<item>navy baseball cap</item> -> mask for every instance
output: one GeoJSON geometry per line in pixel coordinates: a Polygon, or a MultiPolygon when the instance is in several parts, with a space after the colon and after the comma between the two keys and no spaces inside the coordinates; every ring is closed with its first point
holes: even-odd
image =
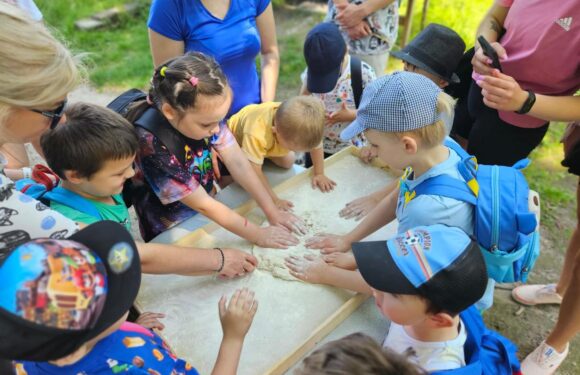
{"type": "Polygon", "coordinates": [[[91,225],[64,239],[36,239],[17,246],[0,262],[0,278],[2,282],[0,295],[0,358],[41,362],[58,359],[68,355],[110,327],[127,313],[136,298],[140,286],[141,274],[139,254],[130,233],[120,224],[110,221],[102,221],[91,225]]]}
{"type": "Polygon", "coordinates": [[[437,98],[442,91],[436,84],[426,77],[416,73],[400,71],[387,76],[380,77],[369,84],[364,90],[356,118],[340,135],[341,139],[345,141],[350,140],[360,133],[368,129],[373,129],[383,132],[403,132],[418,129],[434,123],[440,118],[437,108],[437,98]]]}
{"type": "Polygon", "coordinates": [[[346,44],[340,31],[336,24],[328,22],[317,24],[307,35],[303,51],[307,66],[307,88],[310,93],[327,93],[333,90],[340,76],[342,62],[347,50],[346,44]]]}
{"type": "Polygon", "coordinates": [[[351,246],[361,275],[372,288],[392,294],[417,295],[427,299],[446,312],[458,314],[482,298],[486,288],[488,277],[485,261],[477,243],[473,241],[460,228],[438,225],[418,227],[400,234],[387,241],[358,242],[351,246]]]}

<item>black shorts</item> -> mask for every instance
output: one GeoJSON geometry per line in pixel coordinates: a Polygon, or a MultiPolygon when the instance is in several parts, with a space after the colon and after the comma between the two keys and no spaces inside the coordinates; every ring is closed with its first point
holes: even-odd
{"type": "Polygon", "coordinates": [[[460,136],[468,140],[468,152],[476,156],[480,163],[490,165],[504,165],[509,166],[526,157],[540,144],[548,129],[549,122],[538,128],[523,128],[512,125],[501,120],[497,110],[487,107],[483,102],[481,88],[472,82],[467,100],[459,101],[456,110],[452,133],[460,136]]]}
{"type": "Polygon", "coordinates": [[[568,168],[568,172],[575,175],[580,176],[580,142],[576,143],[562,162],[561,165],[568,168]]]}

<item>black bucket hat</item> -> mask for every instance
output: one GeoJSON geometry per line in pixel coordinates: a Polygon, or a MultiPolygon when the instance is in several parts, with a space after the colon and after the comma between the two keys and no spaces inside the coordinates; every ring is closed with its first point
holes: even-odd
{"type": "Polygon", "coordinates": [[[140,259],[134,240],[124,227],[112,221],[103,221],[91,225],[65,239],[36,239],[20,245],[11,251],[0,264],[0,278],[2,285],[0,294],[0,358],[41,362],[59,359],[72,353],[83,344],[97,336],[118,321],[129,309],[137,296],[141,279],[140,259]]]}
{"type": "Polygon", "coordinates": [[[395,57],[407,62],[419,68],[435,75],[445,80],[450,83],[459,83],[460,80],[455,71],[464,53],[465,47],[465,43],[459,35],[453,30],[445,26],[439,24],[431,23],[422,31],[407,45],[402,50],[390,53],[395,57]]]}

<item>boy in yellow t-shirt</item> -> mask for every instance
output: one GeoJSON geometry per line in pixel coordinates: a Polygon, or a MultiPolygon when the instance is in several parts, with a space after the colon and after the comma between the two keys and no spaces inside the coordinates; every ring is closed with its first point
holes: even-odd
{"type": "Polygon", "coordinates": [[[248,105],[228,120],[228,125],[245,154],[275,203],[280,209],[290,210],[294,205],[289,201],[280,199],[272,189],[262,171],[262,166],[265,158],[269,159],[275,164],[283,168],[291,168],[295,160],[295,152],[310,152],[313,160],[312,186],[324,192],[331,191],[336,184],[324,175],[324,158],[322,146],[325,118],[324,104],[319,99],[312,97],[298,96],[282,102],[270,102],[259,104],[248,105]]]}

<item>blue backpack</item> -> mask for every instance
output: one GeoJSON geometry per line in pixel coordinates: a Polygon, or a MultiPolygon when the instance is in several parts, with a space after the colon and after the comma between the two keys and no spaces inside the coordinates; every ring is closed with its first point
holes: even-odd
{"type": "Polygon", "coordinates": [[[40,165],[36,165],[33,171],[33,177],[19,180],[15,182],[16,189],[23,193],[36,199],[50,207],[50,202],[56,202],[88,215],[104,220],[104,219],[93,203],[81,196],[71,191],[55,185],[57,185],[59,180],[57,175],[49,169],[40,165]],[[53,182],[47,175],[51,175],[57,182],[53,182]]]}
{"type": "Polygon", "coordinates": [[[431,372],[432,375],[521,375],[520,364],[517,357],[517,348],[511,341],[494,331],[487,329],[480,314],[474,306],[472,306],[460,314],[461,320],[465,326],[467,333],[467,339],[464,348],[466,366],[456,369],[431,372]]]}
{"type": "Polygon", "coordinates": [[[462,160],[458,164],[458,170],[466,182],[454,178],[448,175],[440,175],[427,179],[416,187],[413,196],[426,195],[438,195],[466,202],[474,205],[475,211],[474,233],[482,251],[487,267],[489,276],[500,283],[525,282],[540,253],[540,235],[536,215],[530,211],[529,204],[530,189],[521,170],[529,164],[528,158],[521,160],[511,167],[492,165],[478,165],[476,158],[468,154],[453,140],[447,139],[445,145],[456,152],[462,160]]]}

